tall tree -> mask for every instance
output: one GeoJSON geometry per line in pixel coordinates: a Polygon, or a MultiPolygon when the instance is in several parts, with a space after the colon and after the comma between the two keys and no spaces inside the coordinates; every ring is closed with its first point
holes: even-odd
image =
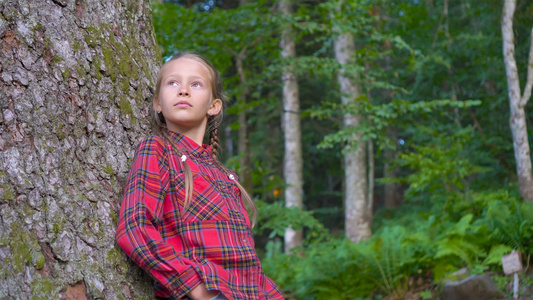
{"type": "MultiPolygon", "coordinates": [[[[251,163],[251,159],[248,124],[248,118],[246,109],[246,105],[249,92],[248,88],[244,86],[244,90],[238,96],[241,107],[238,118],[239,126],[238,150],[240,159],[240,180],[244,188],[252,193],[251,163]]],[[[241,84],[246,85],[246,76],[243,64],[245,54],[248,47],[245,47],[238,53],[232,50],[232,54],[235,60],[237,70],[241,84]]],[[[246,0],[239,0],[240,7],[250,2],[246,0]]]]}
{"type": "Polygon", "coordinates": [[[5,0],[0,5],[0,212],[0,256],[3,262],[0,266],[0,298],[27,299],[106,299],[151,297],[150,279],[129,261],[115,244],[116,214],[120,206],[122,190],[136,146],[140,138],[150,133],[149,117],[155,76],[159,63],[159,54],[152,28],[150,1],[141,0],[29,1],[5,0]]]}
{"type": "MultiPolygon", "coordinates": [[[[285,205],[288,207],[303,207],[303,189],[301,133],[300,116],[299,91],[297,77],[292,67],[288,64],[283,71],[282,75],[283,87],[283,105],[282,126],[284,134],[284,142],[285,146],[284,159],[284,178],[286,185],[284,194],[285,198],[285,205]]],[[[286,24],[282,30],[281,49],[282,57],[286,59],[294,58],[296,56],[295,37],[293,29],[290,24],[286,24]]],[[[295,230],[291,228],[287,228],[284,235],[285,247],[285,253],[302,244],[303,236],[302,230],[295,230]]],[[[292,14],[292,2],[289,0],[281,0],[279,3],[281,13],[283,17],[290,18],[292,14]]]]}
{"type": "Polygon", "coordinates": [[[501,26],[503,41],[503,53],[506,71],[510,109],[510,126],[512,131],[514,152],[518,177],[520,193],[523,198],[533,202],[533,177],[530,148],[528,138],[525,108],[531,96],[531,92],[533,84],[533,28],[531,32],[531,42],[529,54],[526,83],[523,94],[521,94],[520,81],[515,56],[515,43],[513,29],[513,19],[516,7],[516,0],[505,0],[502,13],[501,26]]]}
{"type": "MultiPolygon", "coordinates": [[[[371,237],[372,199],[369,199],[368,186],[366,143],[363,139],[361,132],[353,132],[352,139],[357,148],[353,149],[348,144],[344,157],[345,179],[344,202],[345,200],[345,235],[356,243],[371,237]]],[[[360,75],[357,71],[347,72],[346,66],[354,64],[355,50],[354,38],[352,34],[348,32],[343,32],[342,27],[337,24],[334,27],[334,48],[335,58],[342,67],[339,71],[337,78],[340,87],[341,101],[344,105],[351,106],[355,103],[362,94],[362,89],[360,75]]],[[[343,116],[343,127],[348,128],[355,128],[362,122],[363,116],[359,114],[345,113],[343,116]]],[[[338,1],[337,13],[342,12],[343,0],[338,1]]],[[[340,20],[343,17],[337,16],[340,20]]]]}

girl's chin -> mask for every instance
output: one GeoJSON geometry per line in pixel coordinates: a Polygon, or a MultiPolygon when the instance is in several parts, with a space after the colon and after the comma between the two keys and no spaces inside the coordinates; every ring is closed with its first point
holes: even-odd
{"type": "Polygon", "coordinates": [[[178,132],[183,131],[187,131],[192,130],[197,128],[199,129],[205,124],[204,120],[186,120],[182,119],[178,120],[172,120],[166,119],[167,125],[170,130],[178,132]]]}

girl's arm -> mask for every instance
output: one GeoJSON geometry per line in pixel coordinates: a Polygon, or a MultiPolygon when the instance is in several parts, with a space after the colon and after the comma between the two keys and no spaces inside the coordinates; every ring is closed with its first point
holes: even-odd
{"type": "Polygon", "coordinates": [[[173,247],[165,242],[161,235],[160,230],[163,203],[169,189],[170,182],[169,173],[169,156],[164,143],[159,137],[152,137],[143,140],[137,149],[125,190],[119,220],[116,236],[118,244],[133,261],[146,271],[177,298],[182,297],[199,285],[203,285],[202,280],[194,268],[195,263],[176,252],[173,247]]]}
{"type": "Polygon", "coordinates": [[[219,291],[211,290],[207,290],[204,285],[203,283],[202,283],[197,286],[188,294],[189,298],[193,299],[194,300],[209,300],[215,297],[219,294],[219,291]]]}

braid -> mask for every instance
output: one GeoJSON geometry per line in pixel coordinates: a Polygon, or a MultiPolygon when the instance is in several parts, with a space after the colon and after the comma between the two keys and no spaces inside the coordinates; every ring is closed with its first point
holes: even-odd
{"type": "Polygon", "coordinates": [[[217,155],[219,143],[218,134],[218,127],[219,125],[215,118],[211,117],[210,116],[208,123],[211,123],[209,124],[210,130],[210,137],[209,144],[212,148],[212,156],[213,160],[217,161],[217,155]]]}
{"type": "MultiPolygon", "coordinates": [[[[183,163],[184,169],[184,179],[185,191],[184,208],[186,211],[189,205],[192,199],[193,191],[193,178],[191,169],[187,163],[183,163]]],[[[167,130],[159,125],[157,130],[160,135],[171,147],[174,152],[180,157],[184,154],[175,144],[171,139],[167,130]]]]}
{"type": "MultiPolygon", "coordinates": [[[[233,174],[217,159],[217,152],[219,144],[218,133],[218,123],[214,117],[210,117],[208,120],[208,124],[210,129],[210,137],[209,144],[212,148],[212,152],[211,155],[215,164],[222,172],[228,176],[233,174]]],[[[252,229],[255,225],[258,211],[250,196],[241,184],[237,180],[233,179],[233,181],[239,189],[242,197],[248,205],[253,210],[252,229]]]]}

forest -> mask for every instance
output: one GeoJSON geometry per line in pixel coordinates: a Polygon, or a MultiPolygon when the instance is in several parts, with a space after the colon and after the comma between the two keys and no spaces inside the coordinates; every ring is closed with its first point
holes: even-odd
{"type": "MultiPolygon", "coordinates": [[[[466,268],[470,274],[489,274],[501,289],[511,296],[511,278],[503,275],[501,257],[513,250],[521,250],[525,266],[529,266],[533,249],[533,198],[521,193],[513,147],[507,77],[503,53],[502,22],[503,1],[464,0],[460,1],[410,0],[403,1],[348,0],[342,1],[168,1],[154,6],[154,27],[163,58],[180,51],[194,51],[209,57],[225,76],[225,87],[234,103],[228,111],[225,134],[226,163],[239,171],[259,204],[260,217],[256,229],[258,247],[263,253],[265,270],[281,287],[289,299],[436,299],[443,284],[457,269],[466,268]],[[301,184],[295,192],[286,171],[289,147],[296,138],[302,144],[296,159],[301,160],[301,184]],[[290,103],[286,78],[288,73],[295,77],[296,106],[290,103]],[[302,133],[295,131],[288,118],[298,113],[302,133]],[[339,73],[353,83],[351,88],[343,88],[339,73]],[[285,228],[289,227],[303,236],[288,238],[285,228]],[[348,48],[345,60],[339,55],[339,47],[348,48]],[[354,42],[341,45],[343,34],[354,42]],[[355,176],[354,187],[349,187],[348,176],[355,176]],[[345,159],[349,156],[358,161],[355,166],[345,159]],[[350,217],[348,207],[359,211],[350,217]]],[[[531,73],[531,31],[533,24],[533,2],[517,1],[513,26],[516,63],[523,90],[531,73]]],[[[519,274],[523,285],[532,285],[531,269],[519,274]]],[[[525,121],[530,126],[533,115],[526,108],[525,121]]]]}
{"type": "Polygon", "coordinates": [[[533,114],[528,105],[533,85],[533,1],[527,0],[162,0],[48,0],[44,1],[4,0],[0,4],[0,282],[0,299],[153,299],[153,281],[116,246],[115,235],[118,211],[129,168],[139,139],[152,133],[150,119],[156,74],[161,65],[179,51],[203,54],[220,71],[230,103],[220,135],[222,163],[238,173],[242,185],[252,196],[259,212],[254,229],[255,245],[265,273],[276,282],[286,299],[451,299],[443,296],[446,283],[485,274],[505,298],[533,298],[533,180],[530,145],[533,114]],[[516,250],[521,254],[522,271],[505,275],[502,257],[516,250]]]}

